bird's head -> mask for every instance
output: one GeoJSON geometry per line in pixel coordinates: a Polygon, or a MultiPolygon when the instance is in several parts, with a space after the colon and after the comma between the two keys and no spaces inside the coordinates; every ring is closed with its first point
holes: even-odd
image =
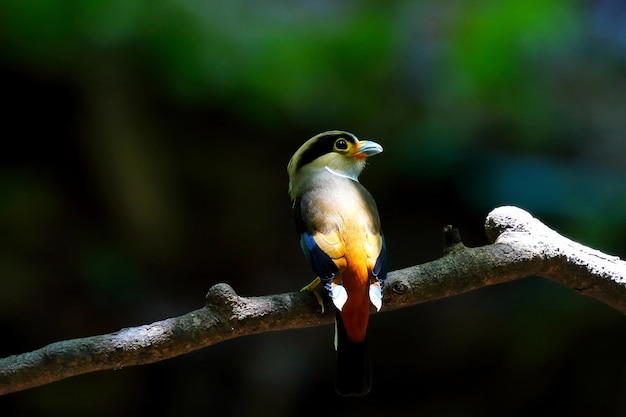
{"type": "Polygon", "coordinates": [[[296,197],[298,185],[302,182],[306,181],[318,173],[325,171],[357,181],[365,165],[367,157],[383,152],[383,147],[374,141],[360,140],[354,135],[344,131],[334,130],[321,133],[306,141],[293,155],[288,165],[288,171],[290,182],[289,191],[292,198],[296,197]]]}

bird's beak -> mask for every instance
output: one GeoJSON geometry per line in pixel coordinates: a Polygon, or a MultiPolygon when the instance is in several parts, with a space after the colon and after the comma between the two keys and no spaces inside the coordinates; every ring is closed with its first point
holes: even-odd
{"type": "Polygon", "coordinates": [[[357,158],[365,158],[381,153],[383,149],[381,145],[372,141],[364,140],[356,143],[356,150],[353,156],[357,158]]]}

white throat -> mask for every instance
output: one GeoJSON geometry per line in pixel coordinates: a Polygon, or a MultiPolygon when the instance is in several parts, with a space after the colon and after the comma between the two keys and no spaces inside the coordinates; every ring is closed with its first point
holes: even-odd
{"type": "Polygon", "coordinates": [[[348,174],[339,172],[327,166],[325,166],[325,169],[332,174],[340,177],[350,179],[355,181],[358,182],[358,178],[357,176],[353,176],[348,174]]]}

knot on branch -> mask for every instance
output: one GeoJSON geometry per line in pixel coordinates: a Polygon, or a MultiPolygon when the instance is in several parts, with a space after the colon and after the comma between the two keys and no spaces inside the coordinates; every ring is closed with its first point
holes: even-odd
{"type": "Polygon", "coordinates": [[[231,286],[225,283],[219,283],[212,286],[206,294],[206,305],[218,311],[227,317],[232,316],[233,308],[238,302],[240,298],[231,286]]]}
{"type": "Polygon", "coordinates": [[[513,206],[502,206],[491,211],[486,218],[485,227],[485,231],[487,236],[491,242],[495,242],[499,236],[508,231],[513,232],[529,232],[530,228],[530,224],[534,219],[531,214],[520,208],[513,206]]]}
{"type": "Polygon", "coordinates": [[[406,282],[404,282],[400,280],[397,280],[392,283],[391,287],[391,291],[398,295],[404,295],[409,289],[409,287],[406,282]]]}
{"type": "Polygon", "coordinates": [[[447,225],[443,230],[443,234],[444,246],[443,251],[445,255],[452,253],[465,249],[465,246],[462,242],[460,235],[459,229],[455,228],[451,225],[447,225]]]}

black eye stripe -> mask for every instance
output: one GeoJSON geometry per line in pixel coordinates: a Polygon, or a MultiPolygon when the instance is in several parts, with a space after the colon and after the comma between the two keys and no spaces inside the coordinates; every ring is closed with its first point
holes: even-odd
{"type": "Polygon", "coordinates": [[[302,154],[296,168],[296,170],[325,154],[333,152],[336,140],[344,138],[348,142],[356,142],[355,138],[351,135],[345,132],[336,132],[334,133],[330,133],[319,136],[317,140],[307,149],[302,154]]]}

